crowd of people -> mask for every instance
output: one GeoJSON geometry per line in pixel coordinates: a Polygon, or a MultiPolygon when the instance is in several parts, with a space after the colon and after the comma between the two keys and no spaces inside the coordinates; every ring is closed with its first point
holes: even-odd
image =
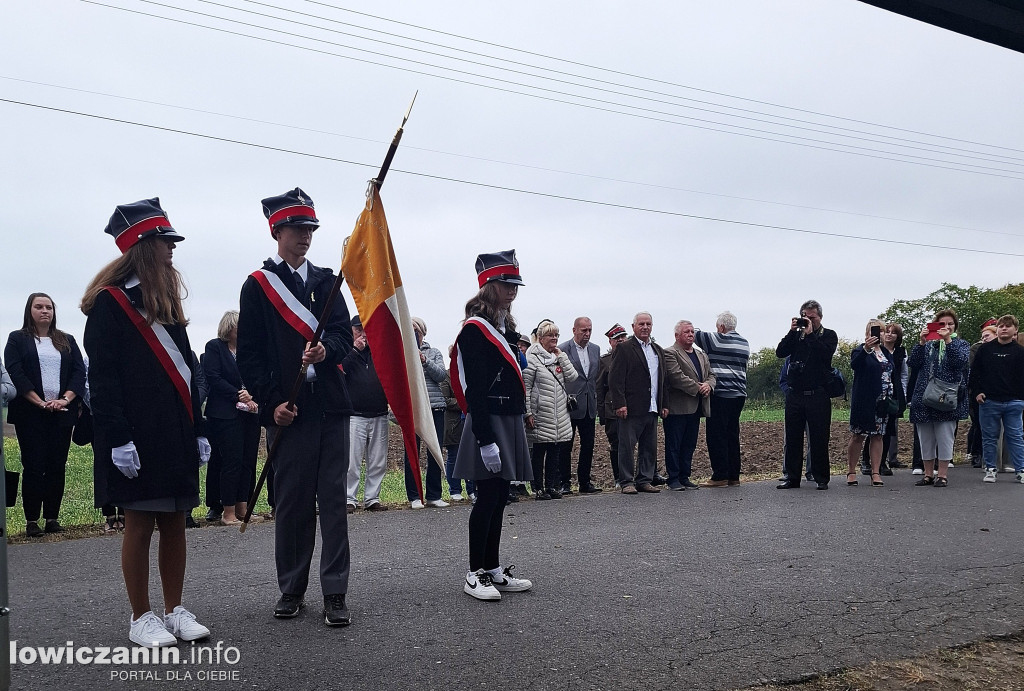
{"type": "MultiPolygon", "coordinates": [[[[173,263],[174,246],[182,240],[156,198],[118,206],[106,229],[122,254],[94,277],[80,303],[87,318],[82,353],[74,337],[57,328],[57,307],[46,293],[29,295],[22,328],[11,333],[4,351],[3,394],[21,453],[23,506],[29,538],[62,531],[59,515],[70,443],[93,444],[95,501],[106,517],[105,531],[123,531],[122,568],[130,609],[129,638],[138,645],[161,646],[211,635],[182,604],[186,529],[200,500],[199,468],[207,463],[207,520],[237,526],[251,515],[261,427],[274,451],[268,482],[279,592],[273,616],[295,618],[304,605],[319,521],[323,543],[319,565],[325,624],[344,627],[351,621],[346,602],[350,564],[347,516],[357,510],[385,511],[380,494],[387,465],[389,406],[359,315],[350,315],[334,274],[304,259],[319,223],[312,200],[299,188],[261,202],[278,253],[243,281],[239,309],[226,312],[199,359],[189,343],[181,277],[173,263]],[[164,615],[154,614],[149,598],[150,544],[157,527],[164,615]]],[[[542,319],[527,337],[520,333],[511,308],[523,281],[513,249],[477,257],[478,290],[466,304],[463,326],[447,356],[426,341],[427,323],[412,319],[433,425],[446,457],[427,461],[424,480],[404,458],[407,500],[413,509],[446,507],[441,484],[447,482],[451,502],[471,502],[466,594],[491,602],[533,586],[501,560],[502,517],[507,503],[603,492],[592,467],[599,424],[607,440],[615,489],[625,495],[733,487],[741,483],[740,417],[745,403],[749,346],[730,311],[719,313],[712,331],[680,319],[666,348],[653,340],[653,315],[637,312],[628,331],[618,323],[605,330],[607,352],[592,341],[593,321],[580,315],[563,341],[558,324],[542,319]],[[699,485],[691,476],[702,417],[712,475],[699,485]],[[664,470],[658,472],[658,425],[665,431],[664,470]]],[[[901,325],[871,319],[852,353],[847,486],[858,485],[858,464],[876,488],[897,466],[897,422],[910,408],[918,486],[946,487],[958,422],[970,418],[969,458],[990,483],[1010,458],[1017,482],[1024,483],[1024,351],[1014,315],[992,319],[973,347],[957,335],[957,314],[940,310],[908,349],[901,325]]],[[[799,489],[803,479],[829,489],[832,398],[848,393],[833,363],[839,338],[822,324],[823,306],[811,299],[801,306],[778,345],[785,402],[784,464],[779,489],[799,489]]]]}

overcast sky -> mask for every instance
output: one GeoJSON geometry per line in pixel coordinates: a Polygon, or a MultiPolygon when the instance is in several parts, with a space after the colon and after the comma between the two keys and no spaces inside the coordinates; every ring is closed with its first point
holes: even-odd
{"type": "Polygon", "coordinates": [[[258,40],[77,1],[6,2],[0,33],[0,98],[368,164],[361,166],[2,102],[0,197],[4,279],[0,284],[0,332],[19,329],[28,293],[47,291],[57,302],[59,326],[80,338],[85,320],[76,307],[87,281],[118,252],[103,229],[116,205],[158,195],[184,241],[174,260],[187,279],[191,343],[200,353],[224,311],[235,308],[242,280],[275,251],[259,201],[299,185],[313,198],[322,224],[308,259],[338,270],[342,240],[352,231],[367,187],[415,90],[419,96],[382,195],[411,307],[428,324],[427,340],[444,351],[456,334],[465,302],[476,290],[474,259],[479,252],[516,248],[525,282],[513,310],[526,332],[542,318],[554,318],[567,339],[574,316],[590,315],[597,335],[642,309],[653,313],[656,339],[667,345],[679,318],[710,330],[719,311],[732,310],[753,347],[775,346],[805,298],[823,303],[825,325],[852,339],[895,298],[919,298],[945,282],[993,287],[1020,280],[1024,241],[1024,56],[849,0],[624,3],[607,1],[487,3],[336,0],[217,0],[237,11],[196,0],[102,0],[110,5],[279,41],[258,40]],[[704,220],[693,216],[965,249],[936,249],[704,220]],[[487,67],[344,36],[343,31],[496,65],[487,67]],[[616,205],[604,206],[425,177],[437,176],[616,205]],[[330,53],[386,63],[448,79],[346,59],[330,53]]]}

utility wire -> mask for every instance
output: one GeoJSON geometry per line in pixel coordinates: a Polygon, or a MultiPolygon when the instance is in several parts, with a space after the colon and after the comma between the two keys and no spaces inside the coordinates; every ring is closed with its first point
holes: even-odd
{"type": "Polygon", "coordinates": [[[318,0],[304,0],[308,3],[411,28],[524,54],[585,68],[693,91],[807,114],[908,133],[1020,153],[1024,153],[1022,149],[1014,148],[898,127],[806,109],[716,91],[598,66],[466,36],[351,9],[318,0]]]}
{"type": "MultiPolygon", "coordinates": [[[[458,78],[356,57],[231,30],[102,3],[95,0],[80,0],[85,3],[204,29],[354,61],[497,91],[530,97],[541,100],[642,119],[750,138],[863,157],[899,162],[928,167],[1016,180],[1024,180],[1020,172],[940,159],[933,159],[895,152],[881,151],[862,147],[740,126],[725,124],[687,116],[665,114],[678,119],[671,120],[650,115],[622,111],[596,105],[576,102],[458,78]],[[740,132],[684,122],[679,119],[701,122],[748,131],[740,132]],[[804,141],[793,141],[747,133],[757,132],[804,141]],[[860,149],[864,151],[852,151],[846,149],[860,149]],[[844,147],[840,150],[829,146],[844,147]],[[943,162],[951,165],[935,165],[943,162]]],[[[509,81],[427,64],[428,66],[477,77],[592,101],[604,102],[597,99],[509,81]]],[[[369,53],[375,53],[321,39],[315,39],[287,32],[220,17],[214,17],[219,20],[232,22],[264,30],[369,53]]],[[[649,109],[626,105],[625,107],[643,111],[656,112],[649,109]]],[[[196,11],[189,11],[195,14],[210,16],[196,11]]],[[[426,64],[411,60],[405,60],[417,64],[426,64]]],[[[147,3],[153,0],[140,0],[147,3]]]]}
{"type": "MultiPolygon", "coordinates": [[[[392,168],[390,171],[430,179],[495,190],[611,208],[719,223],[821,236],[858,240],[905,246],[1011,257],[1024,257],[1024,253],[1016,253],[965,247],[960,247],[814,230],[707,216],[582,198],[479,182],[402,169],[392,168]]],[[[123,124],[264,150],[374,169],[376,165],[341,158],[266,145],[234,139],[88,113],[10,99],[0,98],[0,102],[115,123],[123,124]]]]}
{"type": "MultiPolygon", "coordinates": [[[[837,209],[789,203],[776,200],[754,198],[612,177],[464,154],[404,144],[404,149],[458,158],[546,172],[657,189],[793,208],[919,225],[1014,237],[1023,237],[1018,233],[984,229],[837,209]]],[[[0,79],[39,86],[176,109],[189,112],[318,134],[377,144],[386,144],[387,140],[379,140],[295,125],[139,98],[18,78],[0,74],[0,79]]]]}
{"type": "Polygon", "coordinates": [[[593,82],[670,98],[674,101],[637,95],[620,91],[542,75],[401,44],[355,33],[328,28],[284,17],[245,9],[213,0],[194,0],[199,2],[248,14],[296,24],[363,40],[443,58],[570,85],[582,88],[729,117],[824,134],[880,144],[895,144],[912,149],[1013,165],[1024,166],[1022,158],[894,136],[781,115],[693,98],[555,69],[384,31],[335,19],[255,0],[239,0],[250,4],[380,34],[447,50],[593,82]],[[713,109],[722,108],[775,119],[768,120],[713,109]],[[686,101],[714,107],[708,108],[687,105],[675,101],[686,101]],[[868,136],[863,137],[831,132],[817,127],[868,136]],[[894,142],[879,141],[880,137],[894,142]]]}

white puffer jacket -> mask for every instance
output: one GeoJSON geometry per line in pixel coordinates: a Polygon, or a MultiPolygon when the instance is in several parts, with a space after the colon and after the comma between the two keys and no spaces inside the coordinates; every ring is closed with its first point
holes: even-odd
{"type": "Polygon", "coordinates": [[[527,351],[527,368],[523,373],[526,390],[527,415],[533,415],[534,429],[527,428],[528,435],[534,443],[548,443],[569,441],[572,437],[572,426],[566,406],[567,396],[563,385],[577,379],[578,374],[565,353],[561,351],[557,358],[543,349],[539,344],[534,344],[527,351]]]}

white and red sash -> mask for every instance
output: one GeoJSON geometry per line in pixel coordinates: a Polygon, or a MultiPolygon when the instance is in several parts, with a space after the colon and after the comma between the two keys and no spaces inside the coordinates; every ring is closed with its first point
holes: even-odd
{"type": "Polygon", "coordinates": [[[304,338],[307,342],[312,341],[318,322],[317,318],[297,299],[285,285],[278,275],[271,271],[264,269],[259,269],[251,274],[263,290],[267,298],[282,318],[304,338]]]}
{"type": "MultiPolygon", "coordinates": [[[[472,325],[480,329],[487,340],[491,342],[508,362],[516,373],[525,393],[525,386],[518,358],[505,338],[494,326],[487,321],[478,317],[472,317],[465,321],[463,328],[472,325]]],[[[453,393],[463,412],[468,412],[468,405],[465,398],[464,387],[465,373],[464,368],[463,355],[458,346],[458,341],[456,338],[455,355],[452,360],[450,375],[453,393]]]]}
{"type": "Polygon", "coordinates": [[[122,289],[108,286],[106,289],[121,307],[152,351],[178,393],[190,419],[194,424],[194,417],[191,393],[192,372],[183,355],[164,326],[158,323],[148,324],[144,311],[134,307],[122,289]]]}

